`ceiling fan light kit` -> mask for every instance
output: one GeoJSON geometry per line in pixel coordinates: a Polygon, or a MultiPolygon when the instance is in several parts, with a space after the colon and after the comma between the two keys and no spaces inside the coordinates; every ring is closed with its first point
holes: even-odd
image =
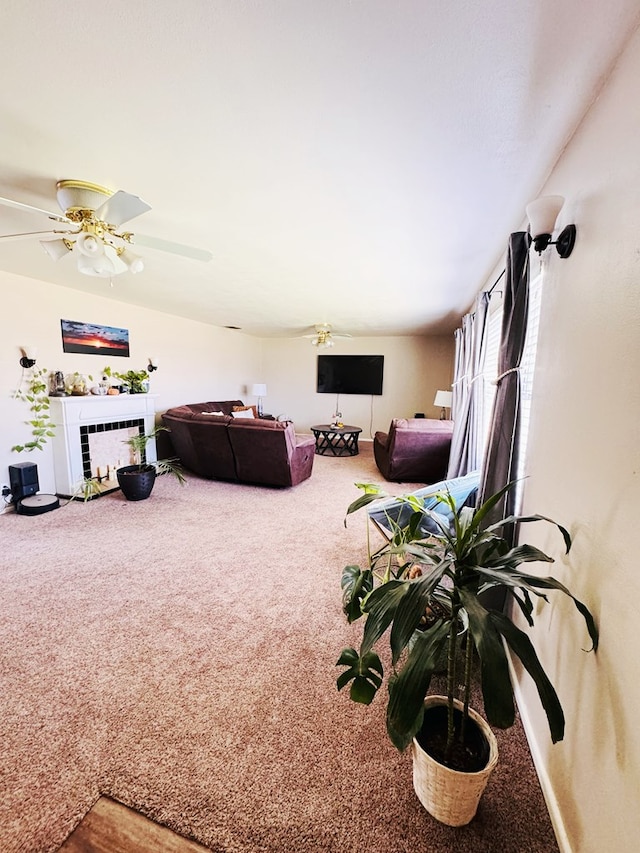
{"type": "MultiPolygon", "coordinates": [[[[210,261],[213,257],[210,252],[173,242],[116,230],[122,225],[152,208],[139,197],[122,191],[114,192],[102,186],[85,181],[71,180],[59,180],[56,185],[56,199],[64,215],[59,215],[8,199],[0,199],[0,204],[31,212],[44,214],[53,221],[76,227],[68,230],[52,229],[52,233],[65,236],[38,241],[53,260],[59,260],[71,252],[75,256],[78,272],[87,275],[110,278],[126,272],[136,274],[144,270],[144,260],[129,250],[129,244],[138,242],[156,249],[203,261],[210,261]]],[[[4,235],[5,237],[34,236],[44,232],[33,232],[25,235],[4,235]]]]}
{"type": "Polygon", "coordinates": [[[312,345],[321,348],[329,348],[334,346],[335,342],[334,338],[350,338],[351,335],[344,333],[334,333],[330,324],[325,323],[315,325],[315,333],[302,336],[310,338],[312,345]]]}
{"type": "Polygon", "coordinates": [[[120,254],[120,259],[127,267],[132,274],[136,274],[144,270],[144,263],[141,257],[132,253],[128,249],[124,249],[120,254]]]}
{"type": "Polygon", "coordinates": [[[330,331],[321,331],[315,336],[311,340],[312,345],[321,348],[329,348],[334,346],[335,344],[330,331]]]}
{"type": "Polygon", "coordinates": [[[72,250],[72,246],[69,241],[61,238],[53,240],[43,240],[39,241],[41,245],[49,256],[54,260],[59,260],[72,250]]]}
{"type": "Polygon", "coordinates": [[[75,245],[79,253],[91,258],[104,254],[105,250],[104,244],[99,238],[87,231],[84,231],[78,235],[75,245]]]}

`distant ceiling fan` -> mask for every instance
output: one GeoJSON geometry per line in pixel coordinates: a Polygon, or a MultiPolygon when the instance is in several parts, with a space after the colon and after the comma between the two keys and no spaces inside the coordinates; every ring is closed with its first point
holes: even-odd
{"type": "Polygon", "coordinates": [[[324,323],[315,325],[313,333],[301,335],[311,340],[312,345],[322,348],[329,348],[335,345],[334,338],[350,338],[351,334],[343,333],[333,332],[330,324],[324,323]]]}
{"type": "Polygon", "coordinates": [[[202,261],[210,261],[213,256],[208,251],[119,229],[125,223],[152,208],[139,197],[120,190],[115,192],[96,184],[77,180],[59,180],[56,185],[56,198],[62,214],[57,214],[13,200],[0,197],[0,204],[20,210],[44,215],[55,222],[64,224],[67,228],[16,234],[0,235],[0,239],[16,239],[48,234],[51,238],[38,241],[52,259],[58,260],[70,253],[75,257],[78,269],[82,274],[110,278],[128,271],[134,274],[144,270],[143,259],[129,250],[130,245],[144,246],[202,261]]]}

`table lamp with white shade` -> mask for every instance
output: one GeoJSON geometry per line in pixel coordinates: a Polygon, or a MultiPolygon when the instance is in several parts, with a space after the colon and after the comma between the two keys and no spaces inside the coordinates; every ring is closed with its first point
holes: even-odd
{"type": "Polygon", "coordinates": [[[262,398],[267,395],[267,388],[266,384],[261,383],[257,383],[252,385],[252,395],[258,398],[257,407],[257,412],[260,417],[263,415],[263,411],[262,398]]]}
{"type": "Polygon", "coordinates": [[[446,420],[446,408],[451,408],[452,402],[452,391],[437,390],[434,401],[434,405],[441,408],[440,420],[446,420]]]}

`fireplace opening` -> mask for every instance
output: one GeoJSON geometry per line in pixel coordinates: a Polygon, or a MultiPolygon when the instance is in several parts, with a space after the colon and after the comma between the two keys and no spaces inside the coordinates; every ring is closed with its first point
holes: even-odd
{"type": "MultiPolygon", "coordinates": [[[[84,425],[80,427],[80,437],[83,471],[84,477],[93,479],[99,484],[100,494],[106,494],[119,488],[116,475],[117,468],[133,464],[136,462],[133,452],[124,442],[129,438],[145,432],[145,422],[143,418],[138,418],[107,423],[84,425]]],[[[143,453],[142,463],[146,462],[146,457],[143,453]]]]}

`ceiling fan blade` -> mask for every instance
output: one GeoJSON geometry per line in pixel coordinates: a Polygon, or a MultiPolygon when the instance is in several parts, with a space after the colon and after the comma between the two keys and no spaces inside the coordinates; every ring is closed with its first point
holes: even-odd
{"type": "Polygon", "coordinates": [[[44,231],[28,232],[13,234],[0,235],[0,240],[10,240],[14,239],[16,240],[23,239],[29,237],[41,235],[49,235],[53,236],[55,232],[50,229],[44,231]]]}
{"type": "Polygon", "coordinates": [[[133,245],[143,246],[164,251],[202,261],[207,262],[213,260],[213,254],[209,251],[165,240],[139,234],[135,234],[131,236],[130,242],[133,245]]]}
{"type": "Polygon", "coordinates": [[[58,213],[54,213],[29,205],[15,201],[11,199],[0,197],[0,205],[3,205],[27,212],[36,213],[46,216],[55,221],[67,223],[71,221],[66,217],[58,213]]]}
{"type": "Polygon", "coordinates": [[[310,339],[315,338],[319,335],[326,335],[335,338],[350,338],[353,336],[349,333],[338,331],[333,331],[331,325],[323,323],[308,328],[303,334],[298,336],[301,337],[310,339]]]}
{"type": "Polygon", "coordinates": [[[146,203],[139,197],[120,190],[107,199],[95,212],[96,217],[102,221],[117,227],[146,212],[151,210],[151,206],[146,203]]]}

